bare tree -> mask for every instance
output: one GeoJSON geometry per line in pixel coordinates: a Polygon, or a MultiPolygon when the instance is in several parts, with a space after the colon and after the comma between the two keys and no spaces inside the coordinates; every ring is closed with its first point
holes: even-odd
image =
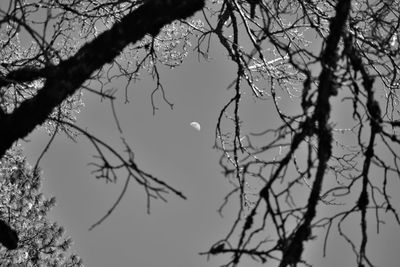
{"type": "Polygon", "coordinates": [[[335,226],[345,243],[349,244],[356,257],[357,266],[374,266],[366,252],[369,224],[374,223],[379,228],[387,212],[395,222],[400,223],[396,205],[392,201],[390,185],[395,185],[400,176],[399,161],[400,152],[399,125],[399,47],[398,42],[400,6],[398,1],[340,0],[335,1],[247,1],[226,1],[209,9],[220,14],[217,23],[208,22],[209,29],[199,40],[199,49],[207,50],[209,46],[203,41],[215,34],[237,67],[237,76],[232,84],[235,94],[221,111],[216,130],[216,145],[223,153],[220,161],[225,173],[234,186],[221,207],[220,212],[228,201],[236,196],[240,202],[237,217],[225,238],[215,243],[207,254],[229,253],[233,258],[224,266],[237,266],[244,255],[262,262],[276,261],[278,266],[309,265],[303,255],[305,243],[324,238],[324,255],[329,234],[335,226]],[[265,122],[265,130],[256,133],[246,127],[246,120],[240,120],[240,110],[244,91],[250,89],[257,100],[268,101],[275,106],[275,113],[279,121],[265,122]],[[353,216],[359,217],[361,242],[357,242],[343,230],[343,225],[355,223],[353,216]],[[221,127],[231,121],[231,128],[221,127]],[[348,114],[339,116],[341,108],[348,114]],[[290,101],[281,101],[286,96],[290,101]]]}
{"type": "MultiPolygon", "coordinates": [[[[228,254],[232,256],[225,266],[237,266],[244,255],[262,262],[275,260],[279,266],[309,265],[303,255],[305,243],[316,238],[327,238],[334,225],[354,252],[358,266],[374,266],[366,253],[369,226],[373,221],[369,213],[373,214],[378,228],[385,213],[391,214],[394,221],[400,223],[396,205],[392,203],[390,186],[395,185],[400,175],[399,160],[399,66],[399,49],[400,2],[383,0],[291,1],[209,0],[206,5],[200,0],[185,1],[163,0],[133,1],[57,0],[25,2],[16,0],[1,8],[2,52],[0,146],[1,156],[18,139],[23,138],[37,126],[45,123],[53,136],[62,130],[74,139],[74,133],[81,133],[89,139],[97,150],[100,161],[94,164],[97,177],[115,181],[117,169],[126,168],[126,185],[133,179],[145,188],[149,200],[154,197],[164,199],[164,193],[172,192],[183,198],[184,194],[136,166],[128,141],[122,140],[127,152],[125,156],[74,123],[74,112],[80,105],[79,90],[89,91],[113,102],[112,82],[120,78],[126,79],[126,102],[128,88],[143,68],[153,76],[156,85],[154,91],[160,91],[168,104],[158,69],[160,64],[173,67],[179,65],[189,52],[189,40],[197,42],[194,52],[208,59],[209,52],[220,44],[237,68],[230,86],[234,94],[221,109],[216,127],[215,146],[222,151],[220,163],[233,188],[227,195],[219,211],[235,197],[239,200],[238,213],[225,238],[216,242],[206,254],[228,254]],[[274,107],[276,120],[260,123],[257,131],[248,127],[240,112],[245,92],[250,92],[256,101],[265,102],[274,107]],[[359,244],[343,231],[343,226],[354,216],[359,216],[361,240],[359,244]],[[109,152],[118,158],[117,164],[108,159],[109,152]],[[183,20],[200,10],[195,19],[183,20]],[[319,236],[317,229],[325,229],[325,235],[319,236]],[[341,110],[347,112],[346,116],[339,116],[341,110]],[[21,47],[22,39],[28,47],[21,47]],[[321,207],[330,211],[323,213],[321,207]]],[[[151,96],[153,109],[158,109],[151,96]]]]}
{"type": "MultiPolygon", "coordinates": [[[[156,41],[154,37],[159,33],[162,27],[176,20],[187,18],[204,5],[203,1],[92,1],[9,1],[1,11],[2,43],[2,60],[3,74],[0,78],[1,94],[0,135],[0,156],[4,155],[14,142],[26,136],[39,125],[46,123],[53,136],[62,130],[73,138],[73,133],[81,133],[89,139],[98,153],[99,162],[94,162],[96,177],[116,182],[116,170],[126,169],[125,186],[120,197],[111,210],[117,205],[131,180],[135,180],[138,184],[144,187],[150,204],[150,198],[163,198],[165,193],[172,192],[184,199],[183,194],[156,177],[142,170],[135,164],[133,152],[123,138],[127,157],[107,144],[73,123],[76,110],[80,104],[79,90],[82,88],[108,99],[113,100],[112,92],[106,90],[101,86],[96,86],[92,83],[108,83],[116,77],[109,77],[110,69],[114,68],[128,78],[128,85],[140,68],[146,65],[148,61],[157,62],[155,50],[156,41]],[[130,49],[136,53],[144,53],[142,60],[131,65],[134,58],[126,60],[122,64],[117,58],[125,48],[131,45],[130,49]],[[110,154],[118,158],[116,163],[110,160],[110,154]],[[103,27],[103,32],[99,34],[99,28],[103,27]],[[29,46],[24,48],[23,43],[29,46]]],[[[157,68],[153,67],[153,75],[158,76],[157,68]]],[[[156,90],[162,90],[162,85],[158,84],[156,90]]],[[[164,35],[171,34],[165,29],[164,35]]]]}

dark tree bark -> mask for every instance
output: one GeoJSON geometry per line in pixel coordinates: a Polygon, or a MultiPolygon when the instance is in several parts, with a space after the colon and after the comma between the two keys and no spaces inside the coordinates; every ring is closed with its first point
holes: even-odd
{"type": "Polygon", "coordinates": [[[0,158],[14,142],[27,136],[37,126],[42,124],[48,117],[50,113],[68,97],[75,93],[85,81],[89,79],[92,73],[113,60],[126,46],[143,38],[146,34],[157,35],[161,28],[175,20],[188,18],[204,6],[204,0],[147,0],[138,8],[126,16],[122,20],[90,42],[85,45],[72,57],[55,66],[50,66],[40,69],[24,68],[11,72],[4,78],[0,78],[0,86],[4,86],[14,82],[29,82],[41,78],[45,78],[45,83],[42,89],[32,98],[25,101],[10,114],[3,114],[0,118],[0,158]]]}
{"type": "Polygon", "coordinates": [[[327,39],[327,44],[321,60],[323,68],[319,77],[319,82],[317,103],[313,120],[319,123],[315,131],[318,138],[318,156],[319,164],[317,169],[316,176],[309,198],[307,207],[307,211],[304,216],[303,222],[295,232],[283,252],[282,260],[279,266],[284,267],[292,264],[296,264],[300,262],[303,249],[303,243],[311,238],[311,223],[316,214],[316,208],[320,198],[321,190],[324,176],[327,168],[327,164],[332,152],[332,133],[328,123],[331,109],[329,101],[330,97],[337,94],[336,89],[333,87],[334,83],[334,71],[337,65],[338,58],[335,52],[338,48],[339,41],[341,37],[350,12],[351,4],[351,0],[340,0],[336,7],[336,15],[332,20],[330,26],[330,33],[327,39]]]}
{"type": "Polygon", "coordinates": [[[2,220],[0,220],[0,243],[10,250],[15,249],[18,247],[18,236],[15,230],[14,230],[6,223],[2,220]]]}

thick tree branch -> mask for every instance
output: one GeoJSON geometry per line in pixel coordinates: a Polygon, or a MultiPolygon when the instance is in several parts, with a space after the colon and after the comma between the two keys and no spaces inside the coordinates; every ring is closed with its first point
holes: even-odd
{"type": "Polygon", "coordinates": [[[162,27],[177,19],[184,19],[192,15],[204,6],[204,0],[146,0],[144,4],[126,16],[109,30],[105,31],[95,39],[85,45],[72,57],[53,67],[46,67],[45,71],[28,69],[16,71],[11,73],[1,80],[0,85],[4,86],[11,82],[28,82],[41,77],[46,79],[44,86],[34,97],[24,102],[10,114],[6,114],[0,118],[0,158],[15,141],[28,135],[37,126],[43,123],[48,117],[50,113],[68,97],[75,93],[85,81],[89,79],[92,73],[113,60],[127,45],[139,41],[147,34],[156,35],[162,27]]]}
{"type": "Polygon", "coordinates": [[[303,242],[307,240],[311,237],[311,223],[315,216],[317,204],[320,198],[320,193],[322,186],[323,178],[327,169],[327,164],[332,152],[332,135],[330,127],[328,124],[330,113],[330,105],[329,100],[331,96],[337,94],[336,89],[333,85],[335,82],[334,72],[338,61],[336,52],[350,11],[351,4],[351,0],[340,0],[336,7],[336,15],[332,20],[330,26],[330,33],[327,39],[327,43],[321,58],[322,66],[322,70],[319,78],[319,82],[317,103],[314,114],[313,120],[317,122],[317,126],[316,133],[318,137],[318,158],[319,162],[314,183],[308,200],[307,209],[303,219],[303,223],[299,226],[283,251],[282,261],[279,266],[284,267],[288,265],[295,265],[301,260],[301,256],[303,252],[303,242]]]}

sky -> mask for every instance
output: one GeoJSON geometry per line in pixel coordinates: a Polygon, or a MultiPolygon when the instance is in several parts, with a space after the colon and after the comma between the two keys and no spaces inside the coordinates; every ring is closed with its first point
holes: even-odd
{"type": "MultiPolygon", "coordinates": [[[[231,222],[228,217],[222,219],[216,211],[230,187],[222,175],[218,163],[219,153],[212,148],[214,143],[215,125],[219,110],[233,92],[225,90],[232,78],[232,69],[222,60],[217,59],[207,63],[198,63],[196,58],[191,58],[181,67],[170,71],[166,69],[162,77],[168,99],[175,104],[172,111],[158,95],[155,99],[159,109],[153,117],[150,98],[153,85],[148,79],[131,86],[130,104],[123,104],[122,96],[117,108],[117,112],[126,138],[135,152],[135,159],[138,165],[181,191],[187,196],[187,200],[183,200],[171,194],[168,198],[168,203],[152,201],[151,214],[146,213],[145,196],[141,188],[132,183],[126,195],[114,213],[102,224],[90,232],[88,228],[108,210],[116,199],[122,187],[122,178],[117,184],[105,183],[94,178],[90,173],[91,167],[86,165],[93,159],[94,151],[86,140],[80,138],[77,144],[59,135],[41,163],[44,178],[43,189],[47,194],[56,196],[57,204],[50,216],[65,226],[67,235],[71,236],[74,242],[73,248],[83,259],[85,266],[216,266],[224,263],[223,259],[212,258],[207,262],[207,257],[197,254],[209,249],[213,243],[224,237],[231,222]],[[189,125],[193,120],[201,123],[201,131],[197,131],[189,125]]],[[[90,94],[84,94],[85,107],[79,115],[77,124],[86,127],[100,138],[114,142],[119,138],[108,102],[100,102],[98,97],[90,94]]],[[[37,158],[49,137],[44,130],[38,130],[28,137],[28,142],[23,144],[32,164],[37,158]]]]}
{"type": "MultiPolygon", "coordinates": [[[[235,215],[235,202],[228,205],[223,218],[216,212],[231,187],[222,174],[218,162],[220,154],[213,148],[217,118],[220,110],[233,95],[234,91],[226,89],[235,76],[235,70],[218,48],[209,62],[198,61],[197,57],[190,57],[179,67],[172,70],[163,69],[161,76],[168,100],[175,105],[172,111],[158,94],[154,100],[159,109],[153,116],[150,95],[155,85],[147,77],[129,87],[129,103],[124,103],[123,84],[118,89],[117,111],[126,139],[134,150],[136,164],[181,191],[188,197],[185,201],[171,194],[167,197],[168,203],[156,200],[151,202],[151,214],[146,214],[146,199],[142,188],[132,182],[122,201],[112,215],[98,227],[89,232],[89,227],[105,214],[117,198],[123,184],[123,177],[115,184],[98,180],[89,172],[93,170],[89,165],[95,152],[87,140],[80,136],[76,144],[64,136],[57,136],[52,146],[41,162],[43,173],[43,190],[47,196],[56,196],[57,205],[50,214],[50,218],[60,223],[74,242],[72,249],[81,256],[86,266],[105,267],[109,266],[172,267],[204,267],[219,266],[227,262],[227,257],[221,256],[208,258],[198,254],[209,249],[212,244],[225,237],[231,226],[235,215]],[[198,131],[189,125],[193,120],[200,123],[202,131],[198,131]]],[[[84,105],[76,123],[119,149],[119,134],[115,126],[109,102],[101,102],[97,96],[85,92],[84,105]]],[[[390,223],[381,229],[380,235],[372,234],[370,240],[378,245],[367,245],[378,266],[396,267],[400,259],[399,250],[400,231],[390,223]]],[[[315,266],[356,266],[350,247],[337,242],[337,234],[330,237],[327,257],[322,260],[322,241],[317,242],[305,252],[315,266]]],[[[275,120],[271,102],[255,102],[249,91],[244,97],[243,117],[255,131],[265,129],[267,124],[275,120]]],[[[29,160],[33,165],[50,137],[43,130],[37,130],[22,143],[29,160]]],[[[243,266],[256,267],[262,265],[245,260],[243,266]]],[[[359,231],[359,220],[348,231],[359,231]]],[[[339,110],[336,116],[347,116],[339,110]]],[[[273,262],[262,266],[277,266],[273,262]]],[[[286,107],[290,108],[289,100],[286,107]]]]}
{"type": "MultiPolygon", "coordinates": [[[[116,108],[125,136],[135,153],[135,160],[139,166],[167,182],[185,194],[188,199],[183,200],[171,194],[167,203],[152,200],[151,215],[147,215],[144,191],[134,183],[130,184],[129,190],[116,210],[106,221],[92,231],[88,231],[89,227],[105,214],[116,199],[122,187],[122,178],[116,185],[95,179],[88,164],[95,152],[85,138],[79,138],[77,143],[59,135],[41,163],[44,178],[43,189],[46,194],[56,196],[57,205],[50,214],[50,218],[57,221],[66,228],[66,232],[74,241],[72,248],[81,256],[86,266],[139,266],[144,267],[169,266],[212,267],[226,263],[227,258],[223,256],[207,258],[198,254],[208,250],[213,243],[225,237],[232,224],[235,212],[234,204],[228,205],[223,218],[216,211],[231,188],[221,173],[218,163],[219,153],[213,149],[215,128],[219,110],[234,92],[226,89],[235,72],[223,55],[215,55],[211,62],[200,62],[195,58],[190,58],[179,68],[164,71],[162,76],[168,98],[174,105],[173,111],[157,96],[156,101],[159,109],[153,117],[150,101],[150,94],[153,87],[149,80],[145,79],[130,87],[130,103],[124,104],[121,96],[116,108]],[[189,125],[193,120],[201,123],[201,132],[189,125]]],[[[85,127],[100,138],[116,144],[119,138],[108,102],[100,102],[97,96],[86,93],[84,97],[85,106],[79,115],[77,124],[85,127]]],[[[380,235],[373,234],[371,239],[378,244],[368,246],[381,266],[390,267],[397,266],[400,237],[398,227],[389,224],[381,229],[380,235]]],[[[313,259],[315,266],[348,266],[356,264],[351,249],[338,240],[337,233],[330,236],[327,258],[322,258],[322,241],[317,242],[305,253],[313,259]]],[[[261,102],[255,102],[247,95],[244,100],[243,117],[252,118],[248,123],[261,130],[271,118],[263,112],[270,108],[261,102]]],[[[37,130],[23,143],[30,162],[34,163],[49,137],[43,130],[37,130]]],[[[359,230],[359,221],[355,221],[348,231],[359,230]]],[[[245,267],[262,266],[252,261],[245,261],[245,267]]],[[[264,266],[276,266],[268,263],[264,266]]]]}

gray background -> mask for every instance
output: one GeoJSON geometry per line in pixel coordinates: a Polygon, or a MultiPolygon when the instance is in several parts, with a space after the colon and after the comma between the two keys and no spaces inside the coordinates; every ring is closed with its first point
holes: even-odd
{"type": "MultiPolygon", "coordinates": [[[[213,150],[215,127],[219,111],[234,92],[225,89],[234,77],[235,70],[221,53],[213,55],[212,62],[198,62],[196,58],[190,58],[180,67],[173,70],[163,69],[161,77],[166,89],[167,98],[176,105],[171,111],[158,94],[155,103],[160,109],[153,117],[150,101],[150,94],[154,86],[150,79],[144,79],[130,87],[130,104],[123,104],[123,85],[118,93],[117,111],[127,140],[134,150],[139,166],[184,192],[188,199],[184,201],[170,194],[167,203],[152,201],[151,215],[146,214],[145,196],[142,189],[132,182],[126,195],[114,213],[102,224],[92,231],[87,229],[108,210],[116,199],[122,187],[123,178],[116,184],[106,184],[102,181],[97,181],[90,173],[91,169],[88,165],[94,152],[88,141],[81,137],[76,144],[59,135],[41,163],[44,178],[43,189],[47,196],[56,195],[58,205],[51,213],[51,217],[66,228],[66,232],[74,241],[73,248],[83,259],[86,266],[192,267],[219,266],[228,260],[225,256],[211,257],[207,262],[207,257],[197,254],[209,249],[212,244],[226,235],[232,225],[236,202],[232,202],[225,211],[223,219],[215,212],[231,187],[222,175],[218,165],[219,153],[213,150]],[[202,127],[200,133],[190,126],[190,121],[198,121],[202,127]]],[[[78,125],[85,127],[97,136],[120,148],[119,138],[108,102],[100,102],[97,96],[85,92],[84,97],[85,106],[78,116],[78,125]]],[[[375,233],[374,225],[370,224],[371,235],[369,239],[368,251],[373,253],[371,259],[377,266],[396,267],[400,259],[399,251],[399,228],[390,224],[381,228],[380,236],[375,233]]],[[[327,258],[322,259],[322,242],[317,242],[305,252],[313,266],[357,266],[350,247],[331,232],[327,258]]],[[[244,115],[255,131],[264,129],[275,114],[270,111],[272,101],[254,103],[248,93],[244,98],[244,115]]],[[[49,137],[42,129],[32,134],[24,145],[30,161],[34,163],[49,137]]],[[[347,230],[356,234],[360,231],[359,221],[347,230]]],[[[250,260],[243,260],[243,266],[261,266],[250,260]]],[[[263,266],[277,266],[276,262],[269,262],[263,266]]]]}

